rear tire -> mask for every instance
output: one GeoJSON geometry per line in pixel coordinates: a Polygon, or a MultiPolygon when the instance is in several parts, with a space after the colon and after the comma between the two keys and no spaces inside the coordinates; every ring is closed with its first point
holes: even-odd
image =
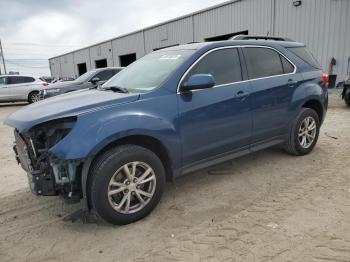
{"type": "Polygon", "coordinates": [[[320,127],[320,121],[318,115],[315,110],[308,108],[302,108],[302,109],[297,116],[292,126],[289,134],[288,139],[285,145],[285,151],[290,154],[298,156],[305,155],[311,152],[316,144],[318,139],[320,127]]]}
{"type": "Polygon", "coordinates": [[[347,91],[344,96],[344,100],[347,106],[350,106],[350,91],[347,91]]]}
{"type": "Polygon", "coordinates": [[[37,91],[32,91],[28,96],[28,102],[30,103],[34,103],[40,101],[39,92],[37,91]]]}
{"type": "Polygon", "coordinates": [[[146,217],[156,206],[160,200],[165,184],[165,170],[161,161],[155,153],[145,148],[134,145],[122,145],[108,151],[99,157],[93,166],[92,170],[90,187],[88,191],[92,206],[96,211],[98,215],[108,222],[113,224],[122,225],[131,223],[146,217]]]}

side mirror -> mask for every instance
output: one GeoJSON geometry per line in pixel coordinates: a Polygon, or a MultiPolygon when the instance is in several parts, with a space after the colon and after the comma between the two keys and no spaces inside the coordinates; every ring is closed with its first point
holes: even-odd
{"type": "Polygon", "coordinates": [[[193,75],[185,82],[181,85],[180,90],[182,92],[188,92],[192,90],[196,90],[210,88],[214,86],[215,85],[215,81],[213,76],[210,74],[196,74],[194,75],[193,75]]]}
{"type": "Polygon", "coordinates": [[[97,82],[97,85],[101,86],[106,82],[108,81],[106,80],[101,80],[97,82]]]}
{"type": "Polygon", "coordinates": [[[89,81],[93,84],[97,84],[100,80],[100,78],[98,77],[94,77],[89,81]]]}
{"type": "Polygon", "coordinates": [[[107,82],[107,80],[100,80],[102,81],[98,81],[97,84],[96,88],[99,89],[101,88],[103,84],[107,82]]]}

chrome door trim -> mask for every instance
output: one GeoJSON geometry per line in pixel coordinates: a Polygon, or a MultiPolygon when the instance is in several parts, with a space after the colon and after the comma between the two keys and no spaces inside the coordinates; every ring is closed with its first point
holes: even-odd
{"type": "MultiPolygon", "coordinates": [[[[201,60],[206,56],[211,53],[215,51],[223,49],[244,48],[262,48],[271,49],[278,53],[282,56],[289,62],[293,65],[294,69],[295,70],[291,73],[282,74],[264,77],[251,79],[243,80],[241,81],[228,83],[224,84],[216,85],[211,88],[214,88],[221,87],[229,85],[241,83],[264,79],[272,78],[287,75],[292,75],[296,73],[297,69],[296,65],[287,57],[282,53],[278,50],[272,47],[260,45],[241,45],[237,46],[229,46],[219,47],[209,50],[200,56],[185,72],[182,76],[177,86],[177,94],[181,94],[180,90],[180,86],[182,82],[192,68],[201,60]]],[[[201,89],[197,90],[193,90],[190,92],[195,92],[204,90],[205,89],[201,89]]]]}

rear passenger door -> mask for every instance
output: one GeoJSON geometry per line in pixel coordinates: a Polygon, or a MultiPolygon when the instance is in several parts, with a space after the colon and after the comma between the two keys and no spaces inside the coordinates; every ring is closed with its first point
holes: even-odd
{"type": "Polygon", "coordinates": [[[185,170],[191,170],[191,165],[206,163],[214,158],[240,150],[248,149],[250,143],[252,124],[252,119],[250,109],[251,103],[249,93],[250,86],[248,82],[244,82],[240,61],[239,48],[222,48],[210,52],[204,56],[194,64],[192,68],[184,77],[181,83],[185,82],[191,75],[198,74],[211,74],[215,81],[215,86],[211,88],[182,93],[178,93],[181,141],[182,141],[183,163],[185,170]]]}
{"type": "Polygon", "coordinates": [[[243,50],[251,86],[252,105],[253,115],[253,131],[252,140],[253,146],[259,146],[259,144],[275,140],[279,140],[288,132],[288,128],[292,115],[290,106],[293,94],[301,77],[299,74],[295,74],[296,68],[287,58],[275,49],[267,47],[244,47],[243,50]]]}
{"type": "Polygon", "coordinates": [[[35,79],[33,77],[19,76],[10,76],[9,79],[9,88],[13,99],[16,100],[27,100],[28,95],[30,90],[30,85],[35,82],[35,79]]]}

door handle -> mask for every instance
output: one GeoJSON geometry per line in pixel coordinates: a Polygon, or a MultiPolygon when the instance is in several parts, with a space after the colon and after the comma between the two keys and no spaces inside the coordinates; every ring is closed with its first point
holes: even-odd
{"type": "Polygon", "coordinates": [[[297,83],[298,82],[291,79],[289,79],[287,83],[288,86],[290,87],[294,87],[297,83]]]}
{"type": "Polygon", "coordinates": [[[238,100],[241,100],[242,101],[246,99],[247,96],[248,98],[249,94],[249,93],[242,90],[241,90],[237,92],[234,98],[238,100]]]}

